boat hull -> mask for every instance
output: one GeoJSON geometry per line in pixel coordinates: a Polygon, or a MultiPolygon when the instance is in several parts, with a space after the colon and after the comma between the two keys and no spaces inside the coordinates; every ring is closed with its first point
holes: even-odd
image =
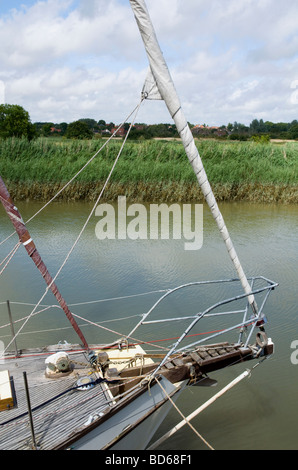
{"type": "Polygon", "coordinates": [[[80,450],[144,450],[169,412],[172,406],[168,396],[171,396],[171,400],[175,401],[180,394],[186,383],[186,382],[173,385],[166,379],[161,376],[160,381],[166,393],[166,395],[158,384],[149,388],[142,394],[116,413],[106,421],[100,424],[91,431],[86,430],[86,434],[71,444],[67,449],[80,450]]]}

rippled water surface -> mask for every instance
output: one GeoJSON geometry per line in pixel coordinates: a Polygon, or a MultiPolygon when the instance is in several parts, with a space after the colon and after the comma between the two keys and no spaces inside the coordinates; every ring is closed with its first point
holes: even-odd
{"type": "MultiPolygon", "coordinates": [[[[298,299],[298,273],[297,266],[298,244],[298,206],[231,204],[220,206],[243,266],[248,276],[261,275],[279,283],[279,287],[270,296],[266,309],[269,321],[266,330],[275,342],[275,354],[254,370],[250,378],[243,381],[194,420],[193,424],[215,449],[298,449],[298,366],[291,362],[292,344],[298,337],[297,307],[298,299]]],[[[206,208],[204,206],[203,247],[195,251],[184,251],[184,240],[98,240],[94,234],[98,218],[93,216],[83,236],[56,282],[72,311],[95,322],[101,321],[109,330],[95,329],[84,326],[83,330],[89,342],[111,341],[117,337],[110,330],[126,335],[161,293],[105,302],[95,302],[101,299],[113,298],[166,289],[194,281],[234,278],[235,273],[217,229],[206,208]],[[111,322],[113,318],[125,320],[111,322]],[[83,305],[72,304],[91,302],[83,305]]],[[[55,274],[84,223],[91,207],[87,204],[57,204],[49,207],[27,226],[51,273],[55,274]]],[[[30,306],[11,304],[14,321],[28,314],[44,293],[44,282],[21,246],[2,276],[0,291],[0,325],[7,322],[6,301],[34,304],[30,306]]],[[[54,308],[33,318],[18,337],[18,347],[38,346],[63,340],[78,342],[59,308],[54,308]]],[[[153,315],[174,316],[200,312],[206,303],[215,303],[222,294],[221,287],[209,289],[204,295],[187,289],[168,302],[153,315]]],[[[191,387],[185,390],[177,403],[182,412],[187,415],[244,370],[247,365],[239,365],[211,375],[219,381],[216,388],[191,387]]],[[[185,427],[162,445],[162,449],[205,449],[206,447],[189,428],[185,427]]],[[[185,325],[173,323],[170,327],[160,323],[158,334],[170,344],[185,325]]],[[[156,437],[160,436],[182,419],[174,409],[160,428],[156,437]]],[[[11,233],[11,224],[2,210],[0,217],[1,240],[11,233]]],[[[24,220],[28,219],[41,205],[24,203],[19,205],[24,220]]],[[[0,247],[2,260],[17,241],[13,238],[0,247]]],[[[6,344],[10,341],[8,328],[0,330],[0,338],[6,344]]],[[[146,339],[154,337],[153,326],[139,333],[146,339]]],[[[41,304],[47,305],[55,303],[49,293],[41,304]]],[[[215,329],[217,324],[211,322],[205,327],[215,329]]]]}

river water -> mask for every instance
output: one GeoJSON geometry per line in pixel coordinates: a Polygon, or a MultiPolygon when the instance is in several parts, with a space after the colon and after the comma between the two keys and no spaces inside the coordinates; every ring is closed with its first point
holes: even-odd
{"type": "MultiPolygon", "coordinates": [[[[271,293],[266,306],[267,321],[266,332],[275,342],[275,354],[255,369],[250,378],[243,381],[194,419],[192,424],[215,449],[298,449],[298,352],[298,330],[297,326],[298,282],[297,260],[298,248],[298,206],[225,203],[220,206],[244,269],[248,276],[261,275],[278,283],[279,287],[271,293]]],[[[204,205],[201,247],[195,250],[185,250],[185,239],[132,239],[132,232],[123,239],[98,239],[95,231],[100,217],[93,215],[81,239],[59,276],[57,283],[72,311],[104,326],[109,330],[82,327],[89,343],[113,341],[117,337],[110,330],[127,334],[140,317],[162,294],[155,291],[171,288],[188,282],[236,277],[222,240],[208,211],[204,205]],[[109,302],[97,301],[112,298],[116,299],[109,302]],[[145,295],[133,297],[141,292],[145,295]]],[[[92,206],[86,203],[73,204],[54,203],[28,224],[30,233],[51,273],[56,273],[82,227],[92,206]]],[[[0,325],[8,322],[6,300],[10,300],[13,317],[15,321],[32,311],[44,292],[44,282],[22,246],[2,275],[0,291],[0,325]]],[[[52,344],[60,341],[77,342],[77,338],[59,309],[53,308],[30,319],[17,338],[18,347],[52,344]]],[[[186,416],[246,369],[246,363],[210,375],[219,382],[216,388],[188,387],[176,402],[179,408],[186,416]]],[[[206,299],[212,304],[218,300],[221,289],[216,287],[203,296],[185,291],[186,296],[178,296],[164,305],[155,315],[182,316],[200,311],[206,299]]],[[[207,449],[205,444],[186,426],[161,446],[160,449],[179,450],[207,449]]],[[[174,322],[170,325],[158,324],[158,335],[170,344],[185,325],[174,322]]],[[[176,410],[172,410],[155,437],[159,437],[182,419],[176,410]]],[[[42,206],[37,203],[20,203],[18,207],[25,221],[42,206]]],[[[2,210],[0,216],[1,240],[12,232],[10,222],[2,210]]],[[[13,237],[0,247],[1,261],[18,240],[13,237]]],[[[10,340],[8,327],[0,330],[0,338],[6,346],[10,340]]],[[[149,340],[155,333],[152,325],[142,333],[142,338],[149,340]]],[[[49,293],[42,301],[42,305],[55,304],[49,293]]],[[[215,322],[209,324],[207,328],[216,329],[215,322]]],[[[22,323],[16,323],[16,331],[22,323]]]]}

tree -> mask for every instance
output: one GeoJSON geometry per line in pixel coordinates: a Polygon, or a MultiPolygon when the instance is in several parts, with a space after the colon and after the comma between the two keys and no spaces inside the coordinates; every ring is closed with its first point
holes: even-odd
{"type": "Polygon", "coordinates": [[[70,123],[67,128],[65,135],[67,138],[80,139],[91,139],[93,136],[93,132],[91,131],[86,123],[81,121],[77,121],[70,123]]]}
{"type": "Polygon", "coordinates": [[[298,125],[297,121],[293,121],[290,128],[289,133],[290,138],[293,139],[298,139],[298,125]]]}
{"type": "Polygon", "coordinates": [[[78,120],[81,122],[83,122],[87,124],[88,128],[92,130],[96,130],[98,129],[98,125],[96,121],[94,119],[88,118],[82,118],[78,120]]]}
{"type": "Polygon", "coordinates": [[[13,137],[25,137],[30,140],[36,136],[36,130],[34,126],[31,122],[29,114],[25,109],[18,105],[1,104],[0,107],[0,137],[4,138],[13,137]]]}
{"type": "Polygon", "coordinates": [[[64,136],[67,130],[68,124],[65,122],[63,122],[55,126],[56,127],[59,129],[61,129],[61,134],[59,135],[64,136]]]}
{"type": "Polygon", "coordinates": [[[250,130],[252,135],[261,134],[263,134],[267,132],[268,130],[267,125],[267,121],[265,124],[262,118],[259,122],[258,119],[255,119],[251,122],[250,126],[250,130]]]}
{"type": "Polygon", "coordinates": [[[42,128],[42,135],[46,137],[50,136],[51,134],[51,130],[53,126],[54,128],[54,123],[45,123],[42,128]]]}

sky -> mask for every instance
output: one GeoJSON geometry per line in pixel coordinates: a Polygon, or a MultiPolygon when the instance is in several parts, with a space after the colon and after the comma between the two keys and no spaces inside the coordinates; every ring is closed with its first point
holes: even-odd
{"type": "MultiPolygon", "coordinates": [[[[72,122],[81,118],[103,119],[107,122],[121,123],[138,103],[148,68],[148,62],[134,17],[128,0],[0,0],[0,103],[19,104],[29,112],[32,122],[72,122]]],[[[293,0],[169,0],[147,0],[147,5],[160,45],[174,81],[187,120],[193,124],[221,125],[236,121],[247,125],[254,119],[289,122],[298,119],[298,2],[293,0]]],[[[150,124],[172,121],[164,102],[145,100],[135,121],[150,124]]]]}

